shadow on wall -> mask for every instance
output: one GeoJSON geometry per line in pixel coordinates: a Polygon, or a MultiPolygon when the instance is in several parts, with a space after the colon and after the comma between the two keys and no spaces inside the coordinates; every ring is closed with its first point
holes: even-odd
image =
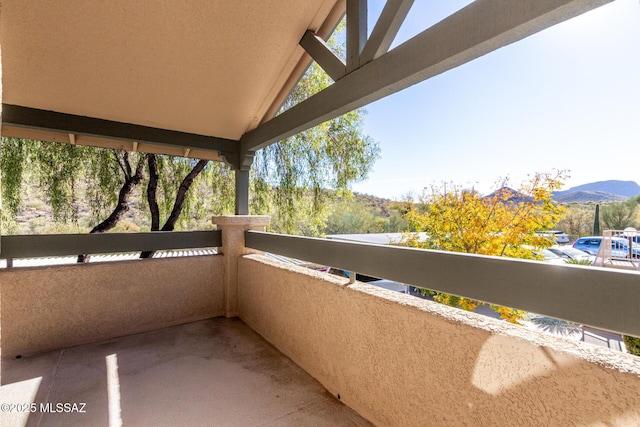
{"type": "Polygon", "coordinates": [[[253,255],[241,259],[241,276],[240,315],[243,320],[323,384],[330,392],[371,421],[381,425],[526,425],[619,424],[640,423],[640,361],[632,356],[578,342],[568,341],[504,322],[361,283],[347,286],[348,280],[327,276],[253,255]]]}

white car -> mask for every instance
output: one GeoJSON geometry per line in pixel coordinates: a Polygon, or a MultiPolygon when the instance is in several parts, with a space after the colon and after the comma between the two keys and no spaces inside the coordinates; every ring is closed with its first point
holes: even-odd
{"type": "Polygon", "coordinates": [[[555,245],[547,249],[552,252],[566,260],[587,261],[594,262],[595,256],[588,253],[582,250],[577,249],[570,246],[555,245]]]}
{"type": "Polygon", "coordinates": [[[554,240],[555,242],[560,244],[569,243],[569,236],[565,233],[563,231],[555,230],[552,230],[548,231],[543,231],[536,233],[542,236],[547,237],[554,240]]]}
{"type": "Polygon", "coordinates": [[[542,261],[548,262],[554,264],[559,264],[563,265],[566,264],[563,258],[555,253],[548,249],[542,249],[534,252],[535,255],[540,256],[542,257],[542,261]]]}

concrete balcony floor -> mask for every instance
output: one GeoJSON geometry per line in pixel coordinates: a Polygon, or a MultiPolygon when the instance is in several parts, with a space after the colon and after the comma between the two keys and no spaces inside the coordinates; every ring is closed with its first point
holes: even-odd
{"type": "Polygon", "coordinates": [[[370,426],[368,422],[329,393],[304,371],[238,319],[217,318],[125,337],[73,347],[18,359],[6,360],[3,364],[0,398],[1,403],[36,404],[34,413],[15,411],[21,408],[11,407],[12,412],[2,411],[0,425],[55,426],[117,425],[132,426],[297,426],[301,425],[328,426],[370,426]],[[85,413],[56,412],[58,403],[78,404],[77,408],[85,413]]]}

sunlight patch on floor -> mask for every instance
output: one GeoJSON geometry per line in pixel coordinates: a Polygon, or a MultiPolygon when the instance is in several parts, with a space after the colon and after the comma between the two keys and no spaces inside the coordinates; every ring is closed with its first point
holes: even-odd
{"type": "Polygon", "coordinates": [[[109,414],[109,427],[122,427],[121,408],[121,403],[120,386],[118,370],[117,354],[112,354],[105,357],[107,372],[108,406],[109,414]]]}
{"type": "Polygon", "coordinates": [[[25,426],[31,413],[38,411],[33,411],[25,406],[34,404],[36,396],[40,387],[42,377],[33,377],[35,378],[0,386],[0,401],[2,404],[2,411],[0,414],[0,425],[15,426],[25,426]]]}

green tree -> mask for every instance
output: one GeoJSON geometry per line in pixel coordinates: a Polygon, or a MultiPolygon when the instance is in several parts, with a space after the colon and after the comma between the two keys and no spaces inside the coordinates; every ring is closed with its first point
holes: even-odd
{"type": "Polygon", "coordinates": [[[577,204],[573,204],[565,207],[566,211],[565,216],[554,228],[564,230],[567,234],[581,236],[591,235],[593,231],[593,209],[589,206],[577,204]]]}
{"type": "MultiPolygon", "coordinates": [[[[362,131],[364,110],[356,110],[265,148],[256,153],[252,170],[252,212],[261,214],[272,213],[272,229],[278,233],[320,235],[325,227],[327,215],[326,209],[327,188],[336,189],[340,195],[348,190],[350,184],[365,178],[378,157],[380,147],[362,131]],[[301,227],[301,219],[306,220],[306,227],[301,227]]],[[[296,104],[330,83],[330,78],[314,63],[299,86],[293,91],[285,104],[284,109],[296,104]]]]}
{"type": "MultiPolygon", "coordinates": [[[[564,172],[551,173],[538,173],[529,182],[523,183],[517,191],[510,189],[507,180],[503,180],[497,190],[489,196],[484,197],[474,190],[466,190],[457,186],[434,188],[423,200],[424,208],[422,212],[416,209],[410,211],[407,215],[410,224],[418,231],[427,232],[428,238],[425,242],[410,237],[405,241],[410,246],[450,251],[519,258],[536,258],[535,249],[552,245],[553,241],[536,232],[550,229],[562,218],[564,209],[551,201],[552,192],[561,188],[564,177],[564,172]]],[[[433,299],[440,302],[473,311],[481,302],[443,293],[437,293],[433,299]]],[[[492,305],[491,307],[509,322],[517,323],[524,313],[510,308],[492,305]]]]}
{"type": "MultiPolygon", "coordinates": [[[[358,109],[267,147],[257,152],[251,171],[251,195],[250,206],[253,213],[272,215],[271,230],[290,234],[321,235],[326,225],[328,214],[326,205],[328,194],[324,189],[336,189],[338,195],[347,193],[350,185],[365,178],[379,155],[379,145],[363,132],[364,110],[358,109]]],[[[312,64],[282,106],[282,112],[303,101],[331,84],[332,80],[316,63],[312,64]]],[[[344,28],[344,20],[328,42],[339,55],[344,55],[344,45],[337,43],[344,28]]]]}
{"type": "Polygon", "coordinates": [[[334,201],[330,202],[330,214],[328,218],[325,233],[330,234],[369,233],[388,233],[401,232],[409,230],[409,226],[406,220],[398,210],[392,208],[392,202],[363,195],[358,195],[355,197],[341,197],[334,201]]]}
{"type": "Polygon", "coordinates": [[[600,225],[600,205],[596,203],[595,211],[593,233],[595,236],[599,236],[601,234],[600,225]]]}
{"type": "Polygon", "coordinates": [[[385,232],[385,218],[376,215],[364,206],[360,206],[344,201],[335,205],[328,219],[326,230],[327,234],[367,233],[380,233],[385,232]]]}
{"type": "Polygon", "coordinates": [[[21,186],[24,174],[24,168],[26,153],[22,144],[22,140],[14,138],[2,138],[0,145],[0,171],[9,171],[12,173],[3,174],[0,184],[2,199],[2,224],[5,225],[17,216],[22,201],[21,186]]]}
{"type": "Polygon", "coordinates": [[[635,217],[637,209],[637,203],[635,199],[630,199],[624,202],[614,202],[603,205],[601,210],[602,222],[606,229],[617,230],[623,230],[623,229],[631,226],[635,226],[635,217]]]}
{"type": "MultiPolygon", "coordinates": [[[[149,154],[147,158],[149,173],[149,179],[146,192],[151,220],[150,231],[173,231],[185,206],[189,207],[192,199],[188,197],[190,189],[196,179],[205,168],[209,162],[208,160],[202,160],[196,161],[185,159],[175,159],[169,164],[178,170],[181,166],[185,166],[183,172],[187,172],[177,188],[172,206],[167,203],[175,187],[175,182],[171,185],[167,185],[166,177],[173,177],[177,176],[174,169],[171,173],[166,173],[162,175],[165,179],[161,180],[161,176],[157,157],[153,154],[149,154]],[[169,212],[162,227],[160,227],[160,210],[157,199],[157,192],[158,182],[162,182],[164,189],[163,193],[165,196],[165,210],[169,212]]],[[[140,258],[148,258],[153,255],[153,251],[143,251],[140,258]]],[[[161,160],[166,160],[168,157],[161,157],[161,160]]]]}
{"type": "MultiPolygon", "coordinates": [[[[141,183],[144,177],[144,167],[147,156],[143,155],[135,155],[136,159],[133,164],[130,160],[130,153],[123,151],[113,150],[106,155],[111,155],[119,167],[121,174],[122,172],[121,180],[116,181],[119,188],[117,201],[114,208],[106,218],[91,229],[90,233],[100,233],[108,231],[115,227],[129,209],[130,205],[130,197],[135,187],[141,183]]],[[[98,188],[108,190],[107,185],[112,184],[112,180],[103,181],[101,175],[97,181],[93,181],[93,185],[97,185],[98,188]]],[[[94,200],[97,200],[103,193],[94,190],[94,200]]],[[[107,159],[97,157],[93,161],[101,162],[107,159]]],[[[113,194],[112,190],[109,194],[113,194]]]]}

